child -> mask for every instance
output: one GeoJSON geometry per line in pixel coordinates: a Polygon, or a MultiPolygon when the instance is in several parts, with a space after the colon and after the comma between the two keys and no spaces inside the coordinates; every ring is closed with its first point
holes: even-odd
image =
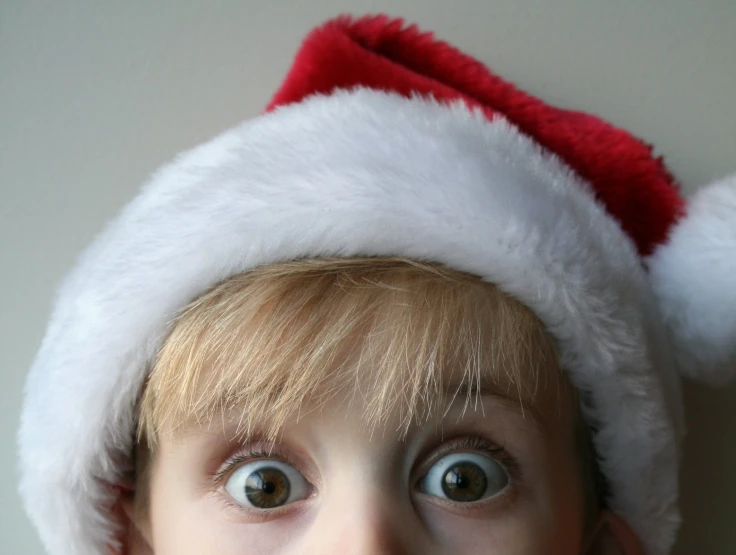
{"type": "Polygon", "coordinates": [[[556,109],[510,86],[471,58],[399,21],[377,18],[332,20],[309,35],[267,113],[185,154],[158,172],[135,199],[86,252],[61,289],[46,337],[28,380],[20,438],[23,500],[50,554],[350,553],[667,554],[678,529],[677,476],[683,422],[677,371],[718,383],[733,376],[736,357],[736,299],[730,278],[736,270],[736,181],[732,178],[702,191],[686,206],[667,170],[637,138],[587,114],[556,109]]]}

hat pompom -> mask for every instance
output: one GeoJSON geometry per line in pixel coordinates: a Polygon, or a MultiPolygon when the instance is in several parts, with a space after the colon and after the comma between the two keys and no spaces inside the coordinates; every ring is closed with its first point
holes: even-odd
{"type": "Polygon", "coordinates": [[[699,190],[689,201],[686,214],[673,228],[668,240],[649,259],[650,275],[682,374],[690,378],[715,385],[722,385],[736,378],[736,174],[699,190]]]}

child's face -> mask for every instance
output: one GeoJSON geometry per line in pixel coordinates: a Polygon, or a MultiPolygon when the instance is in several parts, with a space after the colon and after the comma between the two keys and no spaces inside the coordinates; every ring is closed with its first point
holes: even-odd
{"type": "Polygon", "coordinates": [[[482,405],[465,407],[466,393],[460,393],[446,414],[412,427],[404,439],[395,430],[401,426],[398,414],[372,433],[361,423],[364,405],[360,398],[336,394],[321,410],[303,411],[301,417],[288,422],[277,442],[233,442],[238,423],[225,416],[206,427],[191,427],[177,439],[163,436],[151,468],[149,512],[143,527],[156,555],[302,553],[336,553],[569,554],[582,552],[586,511],[570,393],[555,380],[539,379],[533,401],[520,405],[518,387],[496,382],[488,384],[481,393],[482,405]]]}

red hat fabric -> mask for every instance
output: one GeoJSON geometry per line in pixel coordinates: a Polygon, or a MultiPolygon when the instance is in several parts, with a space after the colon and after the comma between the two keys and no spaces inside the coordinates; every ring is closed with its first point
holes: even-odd
{"type": "Polygon", "coordinates": [[[656,246],[665,240],[671,227],[683,213],[684,203],[678,192],[677,183],[660,158],[652,157],[652,148],[626,131],[590,114],[553,107],[515,87],[490,71],[486,66],[447,43],[436,40],[432,33],[421,32],[415,25],[407,26],[403,20],[382,15],[357,19],[343,17],[332,20],[311,32],[302,45],[285,80],[274,96],[267,109],[298,102],[313,94],[328,94],[337,89],[364,87],[399,93],[404,96],[430,95],[441,101],[463,100],[470,107],[479,109],[490,119],[499,115],[507,119],[526,135],[560,157],[593,187],[596,195],[634,241],[641,255],[651,254],[656,246]]]}

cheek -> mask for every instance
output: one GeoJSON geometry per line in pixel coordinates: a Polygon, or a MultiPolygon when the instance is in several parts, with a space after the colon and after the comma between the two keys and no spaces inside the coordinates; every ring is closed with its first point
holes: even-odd
{"type": "Polygon", "coordinates": [[[167,465],[165,460],[156,470],[151,486],[151,525],[154,553],[160,555],[258,555],[281,553],[283,547],[289,544],[288,538],[295,528],[285,518],[273,522],[253,523],[244,523],[223,500],[203,486],[192,486],[192,477],[175,465],[167,465]]]}
{"type": "Polygon", "coordinates": [[[536,501],[534,518],[541,537],[547,542],[550,554],[562,554],[577,553],[581,551],[585,530],[586,511],[583,490],[583,483],[577,458],[572,450],[549,449],[549,456],[537,471],[545,476],[542,482],[544,486],[534,491],[536,501]]]}
{"type": "Polygon", "coordinates": [[[567,555],[580,552],[582,540],[582,531],[578,513],[563,503],[558,506],[545,507],[530,500],[517,500],[513,508],[500,514],[473,517],[463,516],[445,511],[436,507],[424,508],[422,517],[438,544],[444,548],[443,553],[523,555],[567,555]]]}
{"type": "Polygon", "coordinates": [[[225,555],[245,552],[226,548],[223,544],[222,522],[218,522],[213,511],[206,510],[206,504],[202,497],[208,494],[203,489],[199,492],[183,466],[171,461],[164,455],[158,460],[151,482],[150,513],[153,550],[156,555],[188,555],[218,553],[225,555]]]}
{"type": "Polygon", "coordinates": [[[419,506],[422,518],[446,553],[524,555],[568,555],[581,552],[584,535],[585,509],[582,492],[583,486],[575,456],[566,450],[550,448],[546,450],[545,457],[525,458],[530,462],[525,469],[524,484],[517,484],[514,496],[508,503],[499,505],[491,510],[474,515],[452,513],[430,504],[419,506]]]}
{"type": "Polygon", "coordinates": [[[208,533],[206,526],[202,526],[195,509],[196,505],[191,502],[185,488],[188,482],[179,475],[176,467],[163,462],[157,465],[151,483],[150,509],[151,521],[151,529],[154,552],[158,555],[166,555],[178,553],[185,555],[197,553],[209,553],[207,549],[202,549],[206,545],[208,533]]]}
{"type": "Polygon", "coordinates": [[[535,507],[518,506],[515,510],[500,516],[491,516],[471,518],[449,513],[433,508],[427,510],[423,517],[438,544],[444,548],[443,553],[517,555],[569,555],[580,551],[580,534],[577,525],[559,513],[551,521],[544,517],[544,512],[535,507]]]}

